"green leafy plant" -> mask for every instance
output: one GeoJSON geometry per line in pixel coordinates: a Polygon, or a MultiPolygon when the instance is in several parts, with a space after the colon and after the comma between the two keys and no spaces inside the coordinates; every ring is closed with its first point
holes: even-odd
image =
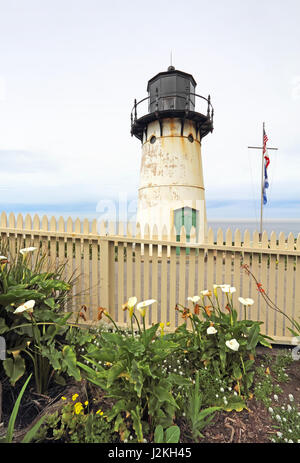
{"type": "Polygon", "coordinates": [[[95,413],[89,410],[88,400],[84,403],[77,400],[78,394],[74,394],[72,400],[64,405],[61,410],[47,416],[44,422],[35,438],[35,442],[46,442],[56,441],[66,443],[110,443],[115,442],[118,438],[118,434],[114,433],[112,424],[107,421],[107,418],[100,409],[95,413]]]}
{"type": "Polygon", "coordinates": [[[289,394],[289,402],[281,406],[269,407],[269,412],[274,423],[273,427],[277,430],[271,439],[272,442],[281,443],[300,443],[300,415],[298,407],[294,402],[294,398],[292,394],[289,394]]]}
{"type": "MultiPolygon", "coordinates": [[[[15,423],[19,409],[22,397],[29,382],[31,378],[32,374],[27,378],[19,394],[10,417],[6,434],[6,436],[0,439],[0,443],[11,443],[13,442],[15,423]]],[[[21,443],[28,443],[32,441],[37,433],[45,418],[44,416],[27,432],[21,443]]]]}
{"type": "MultiPolygon", "coordinates": [[[[121,333],[117,327],[115,332],[102,332],[100,340],[100,347],[91,345],[84,357],[86,363],[78,362],[88,380],[102,388],[106,392],[108,397],[115,400],[115,404],[108,415],[108,420],[115,422],[115,431],[119,432],[123,440],[129,436],[129,426],[132,425],[139,442],[143,441],[145,433],[152,432],[159,424],[166,428],[172,425],[175,412],[178,406],[173,396],[173,389],[176,384],[189,384],[188,380],[176,374],[171,374],[166,377],[160,365],[167,357],[178,351],[180,345],[158,332],[159,323],[147,329],[142,322],[143,328],[139,326],[137,335],[121,333]],[[130,425],[126,425],[126,417],[130,419],[130,425]]],[[[145,317],[144,305],[141,312],[143,321],[145,317]]],[[[103,311],[107,317],[111,318],[107,312],[103,311]]]]}
{"type": "Polygon", "coordinates": [[[276,381],[280,383],[288,382],[290,379],[286,372],[286,367],[287,367],[293,363],[293,359],[291,353],[288,351],[276,355],[275,360],[271,358],[269,360],[269,364],[272,372],[276,381]]]}
{"type": "Polygon", "coordinates": [[[165,430],[163,428],[160,424],[155,428],[154,437],[154,443],[178,443],[180,439],[180,428],[176,425],[171,426],[165,430]]]}
{"type": "Polygon", "coordinates": [[[272,394],[280,394],[282,391],[281,387],[275,383],[274,379],[269,372],[266,374],[267,369],[266,366],[260,366],[256,368],[255,375],[256,379],[255,380],[255,384],[253,390],[254,395],[256,400],[260,401],[267,407],[271,405],[272,401],[272,394]]]}
{"type": "Polygon", "coordinates": [[[272,397],[282,393],[282,389],[279,383],[284,383],[289,381],[289,377],[284,369],[293,362],[290,352],[283,352],[282,354],[278,354],[275,358],[265,354],[262,359],[262,363],[255,368],[255,384],[253,390],[255,398],[262,402],[268,408],[272,402],[272,397]]]}
{"type": "Polygon", "coordinates": [[[202,406],[202,394],[200,390],[199,383],[199,372],[196,372],[195,386],[190,386],[190,391],[189,398],[187,402],[186,411],[186,419],[189,425],[192,438],[196,441],[199,437],[203,437],[200,431],[209,424],[213,418],[215,412],[221,409],[221,407],[215,406],[203,409],[202,406]]]}
{"type": "MultiPolygon", "coordinates": [[[[259,343],[271,349],[270,337],[261,334],[260,327],[262,323],[245,319],[240,321],[233,305],[233,294],[236,290],[228,285],[214,285],[214,299],[211,291],[207,290],[201,292],[201,296],[196,296],[189,298],[193,303],[194,313],[185,307],[177,305],[176,308],[186,321],[176,331],[176,340],[184,348],[200,361],[215,375],[219,377],[227,377],[232,383],[239,395],[248,394],[253,381],[254,374],[253,367],[256,349],[259,343]],[[225,311],[221,310],[219,297],[217,291],[220,287],[226,295],[227,301],[225,311]],[[187,328],[187,320],[191,323],[192,331],[187,328]]],[[[245,299],[240,298],[243,304],[245,299]]],[[[248,298],[247,302],[252,301],[248,298]]]]}
{"type": "Polygon", "coordinates": [[[5,337],[7,349],[7,357],[3,362],[3,367],[13,386],[24,375],[28,361],[32,362],[36,387],[39,393],[45,392],[52,377],[56,378],[64,372],[80,380],[80,371],[76,367],[76,361],[74,347],[65,345],[64,337],[70,328],[68,321],[72,314],[64,311],[69,297],[72,281],[64,282],[63,275],[65,266],[62,265],[54,270],[44,271],[47,256],[41,256],[37,255],[34,263],[32,263],[32,255],[37,248],[25,248],[20,250],[14,259],[1,260],[0,271],[0,334],[5,337]]]}

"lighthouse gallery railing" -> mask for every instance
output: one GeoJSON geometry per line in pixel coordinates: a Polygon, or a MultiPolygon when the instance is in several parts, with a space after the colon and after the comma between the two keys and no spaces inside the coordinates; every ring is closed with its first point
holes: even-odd
{"type": "MultiPolygon", "coordinates": [[[[159,101],[169,98],[177,98],[185,100],[185,106],[184,110],[187,114],[190,110],[190,103],[194,104],[195,103],[191,100],[191,96],[206,101],[207,105],[206,111],[197,111],[202,113],[206,113],[206,116],[213,124],[214,110],[210,100],[210,95],[208,95],[208,98],[202,96],[195,93],[189,93],[184,96],[177,93],[169,94],[170,93],[163,95],[155,97],[151,104],[155,104],[155,112],[159,111],[159,101]]],[[[139,101],[134,100],[134,105],[131,112],[131,126],[133,126],[138,119],[143,116],[149,113],[149,104],[147,110],[143,111],[142,109],[138,115],[138,106],[140,110],[141,109],[140,105],[151,99],[150,95],[139,101]]]]}

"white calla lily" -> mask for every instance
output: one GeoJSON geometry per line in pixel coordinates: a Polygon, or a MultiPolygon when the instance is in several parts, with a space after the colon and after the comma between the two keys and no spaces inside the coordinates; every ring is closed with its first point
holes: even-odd
{"type": "Polygon", "coordinates": [[[133,308],[137,302],[137,299],[134,295],[133,297],[129,297],[127,304],[129,308],[133,308]]]}
{"type": "Polygon", "coordinates": [[[157,301],[153,299],[149,299],[138,303],[136,308],[140,313],[143,316],[141,317],[145,317],[146,307],[150,306],[151,305],[157,301]]]}
{"type": "Polygon", "coordinates": [[[18,307],[14,312],[14,314],[25,312],[25,311],[31,313],[33,312],[33,308],[35,304],[35,300],[30,300],[26,302],[18,307]]]}
{"type": "Polygon", "coordinates": [[[225,285],[220,284],[222,285],[218,284],[213,284],[213,292],[216,298],[218,299],[218,294],[217,289],[220,288],[221,288],[225,285]]]}
{"type": "Polygon", "coordinates": [[[222,290],[223,292],[232,294],[232,293],[236,292],[236,288],[234,287],[232,287],[228,285],[224,285],[222,288],[222,290]]]}
{"type": "Polygon", "coordinates": [[[254,300],[250,298],[245,298],[239,297],[238,299],[240,303],[244,305],[245,306],[250,306],[254,304],[254,300]]]}
{"type": "Polygon", "coordinates": [[[217,332],[217,330],[212,326],[211,326],[207,328],[207,333],[208,335],[212,334],[216,334],[217,332]]]}
{"type": "Polygon", "coordinates": [[[134,317],[133,316],[134,311],[134,307],[137,302],[137,298],[134,296],[130,297],[129,297],[128,301],[124,304],[123,303],[122,307],[124,311],[128,309],[130,318],[134,317]]]}
{"type": "Polygon", "coordinates": [[[26,248],[20,249],[20,253],[23,255],[25,255],[30,252],[32,252],[38,249],[35,247],[30,247],[26,248]]]}
{"type": "Polygon", "coordinates": [[[0,256],[0,261],[2,260],[6,260],[9,259],[5,256],[0,256]]]}
{"type": "Polygon", "coordinates": [[[226,341],[225,343],[227,347],[234,351],[238,351],[239,347],[239,344],[236,339],[233,338],[233,339],[226,341]]]}
{"type": "Polygon", "coordinates": [[[210,290],[204,290],[200,291],[200,292],[203,297],[206,296],[211,296],[212,294],[210,290]]]}
{"type": "Polygon", "coordinates": [[[201,299],[200,296],[196,295],[197,296],[190,297],[189,296],[187,300],[192,301],[190,302],[196,303],[201,299]]]}

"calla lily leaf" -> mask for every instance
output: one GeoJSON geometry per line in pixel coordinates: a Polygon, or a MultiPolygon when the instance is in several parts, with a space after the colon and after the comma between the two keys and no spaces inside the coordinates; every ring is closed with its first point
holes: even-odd
{"type": "Polygon", "coordinates": [[[13,358],[8,358],[3,361],[4,370],[9,378],[12,385],[14,386],[17,381],[22,377],[25,372],[25,362],[23,358],[19,355],[18,355],[13,358]]]}

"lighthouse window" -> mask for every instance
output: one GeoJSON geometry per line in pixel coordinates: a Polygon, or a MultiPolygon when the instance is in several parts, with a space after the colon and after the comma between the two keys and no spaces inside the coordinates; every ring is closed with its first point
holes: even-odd
{"type": "Polygon", "coordinates": [[[188,140],[192,143],[194,140],[194,138],[192,134],[191,133],[188,137],[188,140]]]}
{"type": "Polygon", "coordinates": [[[153,144],[156,142],[156,137],[154,136],[153,135],[150,139],[150,143],[153,144]]]}

